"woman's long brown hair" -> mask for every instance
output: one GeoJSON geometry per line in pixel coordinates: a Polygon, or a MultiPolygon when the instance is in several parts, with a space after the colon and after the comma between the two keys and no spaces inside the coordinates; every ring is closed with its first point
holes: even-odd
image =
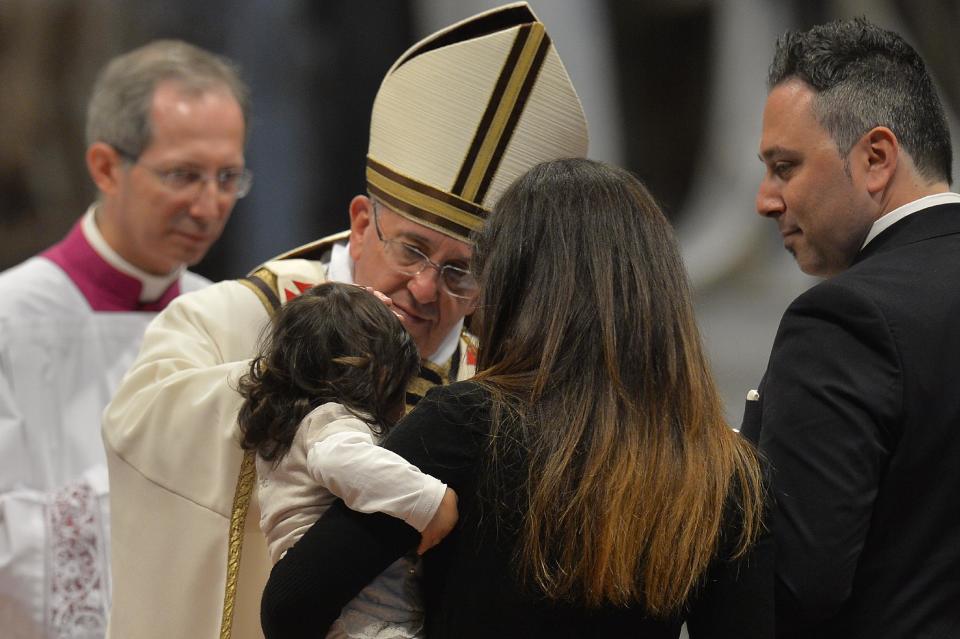
{"type": "Polygon", "coordinates": [[[500,477],[519,451],[527,463],[517,561],[521,576],[551,599],[579,601],[587,606],[641,604],[654,616],[677,612],[689,598],[717,552],[728,513],[737,514],[733,557],[744,554],[762,528],[763,493],[761,473],[753,448],[728,427],[701,344],[684,270],[672,230],[645,187],[626,171],[597,162],[571,159],[538,165],[504,194],[477,242],[474,266],[483,288],[474,325],[480,339],[477,380],[490,390],[494,402],[489,476],[500,477]]]}

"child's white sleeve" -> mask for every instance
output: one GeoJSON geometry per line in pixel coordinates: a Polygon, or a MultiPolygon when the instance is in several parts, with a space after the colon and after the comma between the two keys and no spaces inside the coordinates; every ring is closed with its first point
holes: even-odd
{"type": "Polygon", "coordinates": [[[308,469],[315,480],[344,501],[347,506],[359,512],[382,512],[401,519],[421,532],[432,519],[440,504],[447,486],[439,480],[422,472],[400,456],[375,444],[370,434],[353,431],[333,433],[309,447],[307,458],[308,469]]]}

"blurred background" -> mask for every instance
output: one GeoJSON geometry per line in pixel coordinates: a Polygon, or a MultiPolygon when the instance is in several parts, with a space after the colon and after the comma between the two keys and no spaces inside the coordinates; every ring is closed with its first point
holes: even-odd
{"type": "MultiPolygon", "coordinates": [[[[253,95],[253,120],[246,161],[256,176],[252,193],[239,202],[221,240],[195,270],[215,280],[240,276],[275,254],[346,227],[348,200],[362,191],[370,109],[382,75],[405,49],[432,31],[500,3],[473,0],[0,0],[0,269],[14,265],[60,239],[96,196],[85,169],[83,131],[86,102],[97,71],[111,56],[160,37],[181,38],[237,61],[253,95]]],[[[546,25],[581,97],[590,125],[592,158],[623,165],[642,178],[663,206],[677,230],[695,292],[701,330],[733,425],[740,425],[745,392],[759,383],[782,311],[796,295],[816,281],[801,274],[783,248],[774,224],[755,215],[754,193],[763,171],[757,152],[767,69],[777,34],[835,18],[861,15],[901,33],[921,51],[939,84],[956,141],[956,115],[960,97],[960,50],[955,45],[960,19],[960,2],[951,0],[529,0],[534,11],[546,25]]]]}

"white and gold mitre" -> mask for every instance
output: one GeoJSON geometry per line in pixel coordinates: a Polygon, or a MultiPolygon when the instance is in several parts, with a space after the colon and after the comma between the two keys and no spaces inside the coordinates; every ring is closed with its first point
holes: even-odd
{"type": "Polygon", "coordinates": [[[537,163],[565,157],[585,157],[588,145],[587,124],[578,96],[548,34],[526,3],[520,2],[487,11],[446,28],[420,41],[403,54],[386,74],[374,102],[366,174],[369,193],[401,215],[461,241],[470,241],[470,234],[482,225],[493,204],[510,183],[537,163]]]}

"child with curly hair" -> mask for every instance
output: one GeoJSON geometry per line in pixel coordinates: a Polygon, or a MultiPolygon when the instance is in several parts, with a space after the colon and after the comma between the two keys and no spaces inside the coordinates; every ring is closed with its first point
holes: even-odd
{"type": "MultiPolygon", "coordinates": [[[[402,519],[422,533],[419,555],[437,543],[452,529],[457,519],[456,494],[440,481],[421,472],[399,456],[376,445],[403,414],[406,387],[421,365],[415,342],[389,307],[389,299],[354,285],[329,282],[314,287],[281,307],[265,331],[260,352],[238,384],[245,401],[239,415],[243,449],[256,451],[261,525],[274,564],[287,552],[339,496],[351,510],[383,513],[402,519]]],[[[419,560],[412,554],[394,563],[345,607],[327,637],[423,637],[423,614],[419,594],[419,560]]]]}

